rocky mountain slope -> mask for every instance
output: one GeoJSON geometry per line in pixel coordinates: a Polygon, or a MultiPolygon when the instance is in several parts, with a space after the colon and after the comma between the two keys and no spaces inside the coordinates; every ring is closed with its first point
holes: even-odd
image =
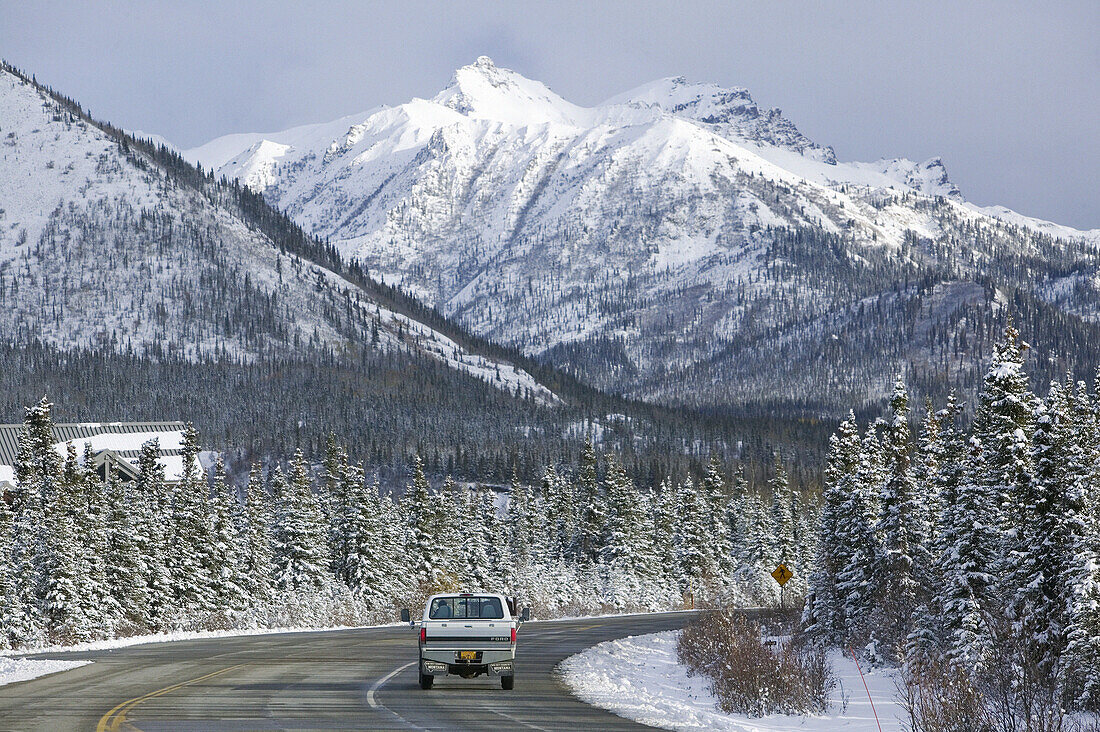
{"type": "Polygon", "coordinates": [[[110,128],[102,128],[7,68],[0,71],[0,332],[16,339],[34,339],[61,349],[104,346],[138,355],[167,353],[194,360],[225,354],[249,360],[266,355],[285,355],[311,348],[326,352],[368,346],[381,350],[411,350],[511,392],[518,388],[551,403],[557,398],[522,369],[468,350],[444,334],[394,309],[357,283],[293,250],[246,212],[230,191],[212,185],[189,185],[171,173],[157,155],[110,128]]]}
{"type": "Polygon", "coordinates": [[[908,363],[932,391],[973,383],[970,365],[1010,309],[1030,327],[1067,318],[1070,344],[1051,343],[1057,353],[1094,346],[1100,305],[1099,230],[1080,232],[997,208],[982,209],[965,201],[938,158],[921,163],[902,159],[845,163],[798,131],[779,111],[759,108],[747,91],[670,79],[656,81],[589,109],[573,105],[547,88],[484,58],[457,71],[451,84],[435,97],[275,134],[233,135],[186,152],[185,156],[245,184],[387,282],[397,284],[485,336],[570,368],[603,388],[674,403],[747,407],[786,402],[818,409],[878,399],[890,388],[880,375],[908,363]]]}

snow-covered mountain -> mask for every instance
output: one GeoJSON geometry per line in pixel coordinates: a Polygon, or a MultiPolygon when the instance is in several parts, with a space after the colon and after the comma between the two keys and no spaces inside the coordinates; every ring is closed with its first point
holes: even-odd
{"type": "Polygon", "coordinates": [[[1100,313],[1099,230],[1085,232],[966,202],[938,158],[921,163],[903,159],[839,162],[832,149],[809,140],[778,110],[760,108],[746,90],[665,78],[586,109],[568,102],[543,85],[482,58],[456,72],[450,85],[434,97],[277,133],[230,135],[184,153],[188,159],[240,181],[389,284],[398,284],[480,334],[572,368],[597,385],[646,398],[698,404],[741,404],[792,400],[805,404],[850,404],[887,394],[883,362],[916,364],[943,385],[968,380],[964,371],[1004,303],[1038,318],[1066,317],[1090,334],[1100,313]]]}
{"type": "Polygon", "coordinates": [[[558,399],[520,367],[467,349],[454,339],[391,307],[377,293],[287,247],[296,230],[249,208],[247,199],[196,175],[190,166],[88,118],[72,103],[49,94],[9,68],[0,65],[0,332],[6,341],[41,343],[61,350],[104,347],[136,356],[166,354],[196,360],[224,356],[247,362],[263,357],[332,353],[370,347],[430,358],[510,392],[531,393],[546,403],[558,399]]]}

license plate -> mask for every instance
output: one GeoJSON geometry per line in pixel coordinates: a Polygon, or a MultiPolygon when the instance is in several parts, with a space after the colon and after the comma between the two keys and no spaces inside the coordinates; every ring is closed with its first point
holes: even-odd
{"type": "Polygon", "coordinates": [[[475,661],[477,658],[477,651],[459,651],[459,660],[466,661],[475,661]]]}

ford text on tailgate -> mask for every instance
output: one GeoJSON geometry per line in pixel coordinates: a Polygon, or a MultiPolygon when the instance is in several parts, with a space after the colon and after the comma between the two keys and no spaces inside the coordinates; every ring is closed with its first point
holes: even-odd
{"type": "Polygon", "coordinates": [[[419,681],[422,689],[431,689],[436,676],[456,675],[463,678],[472,678],[483,675],[500,677],[502,688],[508,690],[514,688],[517,631],[523,622],[529,619],[529,608],[525,608],[517,618],[514,600],[498,594],[482,593],[447,593],[430,596],[419,621],[412,621],[409,610],[402,610],[401,618],[419,631],[419,681]]]}

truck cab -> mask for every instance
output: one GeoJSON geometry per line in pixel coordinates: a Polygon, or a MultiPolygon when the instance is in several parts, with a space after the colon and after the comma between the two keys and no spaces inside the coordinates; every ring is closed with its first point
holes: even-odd
{"type": "Polygon", "coordinates": [[[529,608],[525,608],[517,617],[514,600],[495,593],[441,593],[429,597],[419,621],[412,620],[409,610],[401,610],[402,620],[418,630],[419,682],[422,689],[431,689],[436,676],[456,675],[462,678],[472,678],[484,675],[500,678],[502,688],[508,690],[514,688],[517,630],[529,617],[529,608]]]}

